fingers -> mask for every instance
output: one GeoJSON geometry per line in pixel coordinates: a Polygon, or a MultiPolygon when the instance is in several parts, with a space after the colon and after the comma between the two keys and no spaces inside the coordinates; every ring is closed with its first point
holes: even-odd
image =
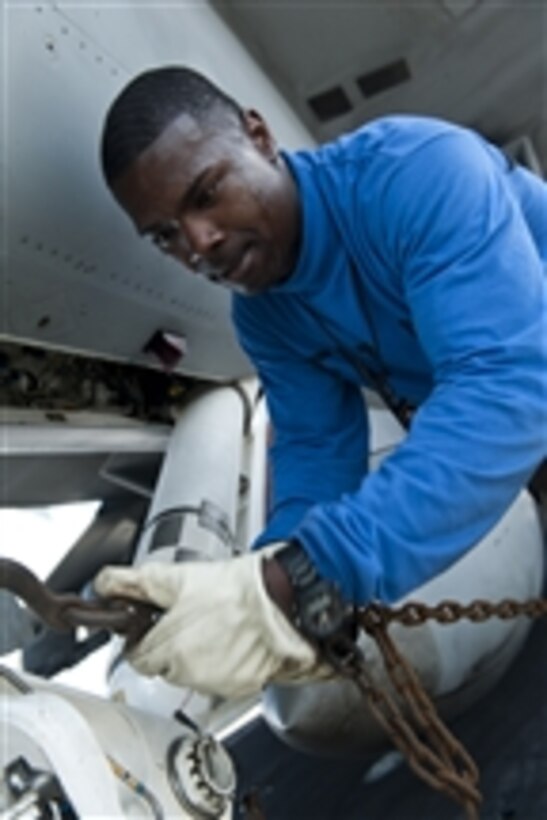
{"type": "Polygon", "coordinates": [[[137,571],[133,569],[125,569],[106,567],[101,570],[94,580],[94,586],[95,590],[100,597],[125,596],[136,598],[141,600],[146,599],[139,582],[139,575],[137,571]]]}
{"type": "Polygon", "coordinates": [[[127,568],[107,567],[101,570],[95,579],[94,586],[98,594],[103,597],[121,596],[154,603],[165,609],[171,607],[176,599],[179,586],[179,568],[170,565],[157,563],[149,563],[137,568],[127,568]]]}
{"type": "MultiPolygon", "coordinates": [[[[200,678],[199,670],[204,668],[213,673],[218,664],[214,651],[207,643],[204,649],[196,632],[197,625],[190,624],[189,635],[185,630],[177,612],[172,611],[160,620],[128,654],[127,658],[136,671],[148,677],[161,676],[171,684],[179,686],[195,686],[202,691],[207,690],[207,682],[200,678]],[[198,676],[197,682],[195,675],[197,666],[198,676]]],[[[219,646],[217,650],[224,654],[226,648],[219,646]]]]}
{"type": "Polygon", "coordinates": [[[189,669],[181,661],[181,653],[176,651],[171,646],[159,645],[143,649],[139,646],[129,654],[128,659],[132,665],[140,674],[150,677],[158,675],[164,678],[169,682],[175,683],[180,686],[189,685],[193,682],[189,669]]]}

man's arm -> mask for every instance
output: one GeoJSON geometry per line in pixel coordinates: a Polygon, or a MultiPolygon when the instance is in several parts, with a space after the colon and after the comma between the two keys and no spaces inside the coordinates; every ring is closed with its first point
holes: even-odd
{"type": "Polygon", "coordinates": [[[299,350],[296,342],[283,336],[293,326],[297,337],[299,314],[292,316],[290,300],[237,297],[234,303],[234,318],[240,341],[254,363],[265,390],[269,414],[272,421],[273,437],[270,447],[271,505],[267,526],[256,542],[255,546],[289,538],[306,513],[313,505],[336,500],[343,494],[357,489],[368,469],[368,420],[362,393],[358,385],[346,381],[322,368],[299,350]]]}
{"type": "Polygon", "coordinates": [[[410,434],[393,455],[353,493],[311,509],[295,532],[323,575],[339,582],[347,598],[361,603],[374,598],[393,601],[449,566],[491,529],[526,482],[535,466],[547,452],[547,306],[544,269],[506,178],[495,171],[480,142],[467,133],[453,134],[431,141],[394,174],[380,209],[376,236],[398,269],[420,343],[431,363],[436,387],[416,414],[410,434]]]}

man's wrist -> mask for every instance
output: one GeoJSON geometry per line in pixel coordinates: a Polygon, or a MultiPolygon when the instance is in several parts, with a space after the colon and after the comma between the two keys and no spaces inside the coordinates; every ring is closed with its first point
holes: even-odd
{"type": "Polygon", "coordinates": [[[344,599],[336,583],[322,576],[302,545],[297,540],[291,540],[275,553],[273,565],[265,571],[269,575],[270,596],[291,622],[307,639],[317,644],[333,646],[341,642],[347,649],[347,640],[355,637],[355,626],[354,607],[344,599]]]}
{"type": "Polygon", "coordinates": [[[285,569],[274,556],[263,561],[262,566],[262,570],[265,589],[270,598],[279,608],[289,620],[292,620],[295,599],[293,586],[285,569]]]}

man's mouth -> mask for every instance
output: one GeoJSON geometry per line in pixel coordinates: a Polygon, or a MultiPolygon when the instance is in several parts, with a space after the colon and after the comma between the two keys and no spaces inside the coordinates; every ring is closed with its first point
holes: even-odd
{"type": "Polygon", "coordinates": [[[252,254],[252,245],[247,245],[236,259],[224,265],[213,264],[205,259],[201,260],[194,268],[195,271],[206,278],[210,281],[224,285],[235,290],[245,290],[245,282],[249,261],[252,254]]]}
{"type": "Polygon", "coordinates": [[[252,252],[252,245],[248,244],[243,250],[243,251],[234,264],[233,264],[227,268],[222,278],[227,281],[237,284],[243,284],[246,277],[249,262],[252,252]]]}

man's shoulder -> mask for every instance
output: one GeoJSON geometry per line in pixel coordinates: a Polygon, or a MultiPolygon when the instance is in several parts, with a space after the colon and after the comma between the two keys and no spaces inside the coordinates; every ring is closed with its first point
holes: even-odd
{"type": "Polygon", "coordinates": [[[444,135],[464,134],[467,130],[454,123],[431,117],[407,115],[391,115],[369,121],[351,132],[344,133],[333,141],[324,144],[310,151],[299,152],[319,164],[325,164],[358,161],[376,156],[395,160],[402,159],[430,142],[444,135]]]}

